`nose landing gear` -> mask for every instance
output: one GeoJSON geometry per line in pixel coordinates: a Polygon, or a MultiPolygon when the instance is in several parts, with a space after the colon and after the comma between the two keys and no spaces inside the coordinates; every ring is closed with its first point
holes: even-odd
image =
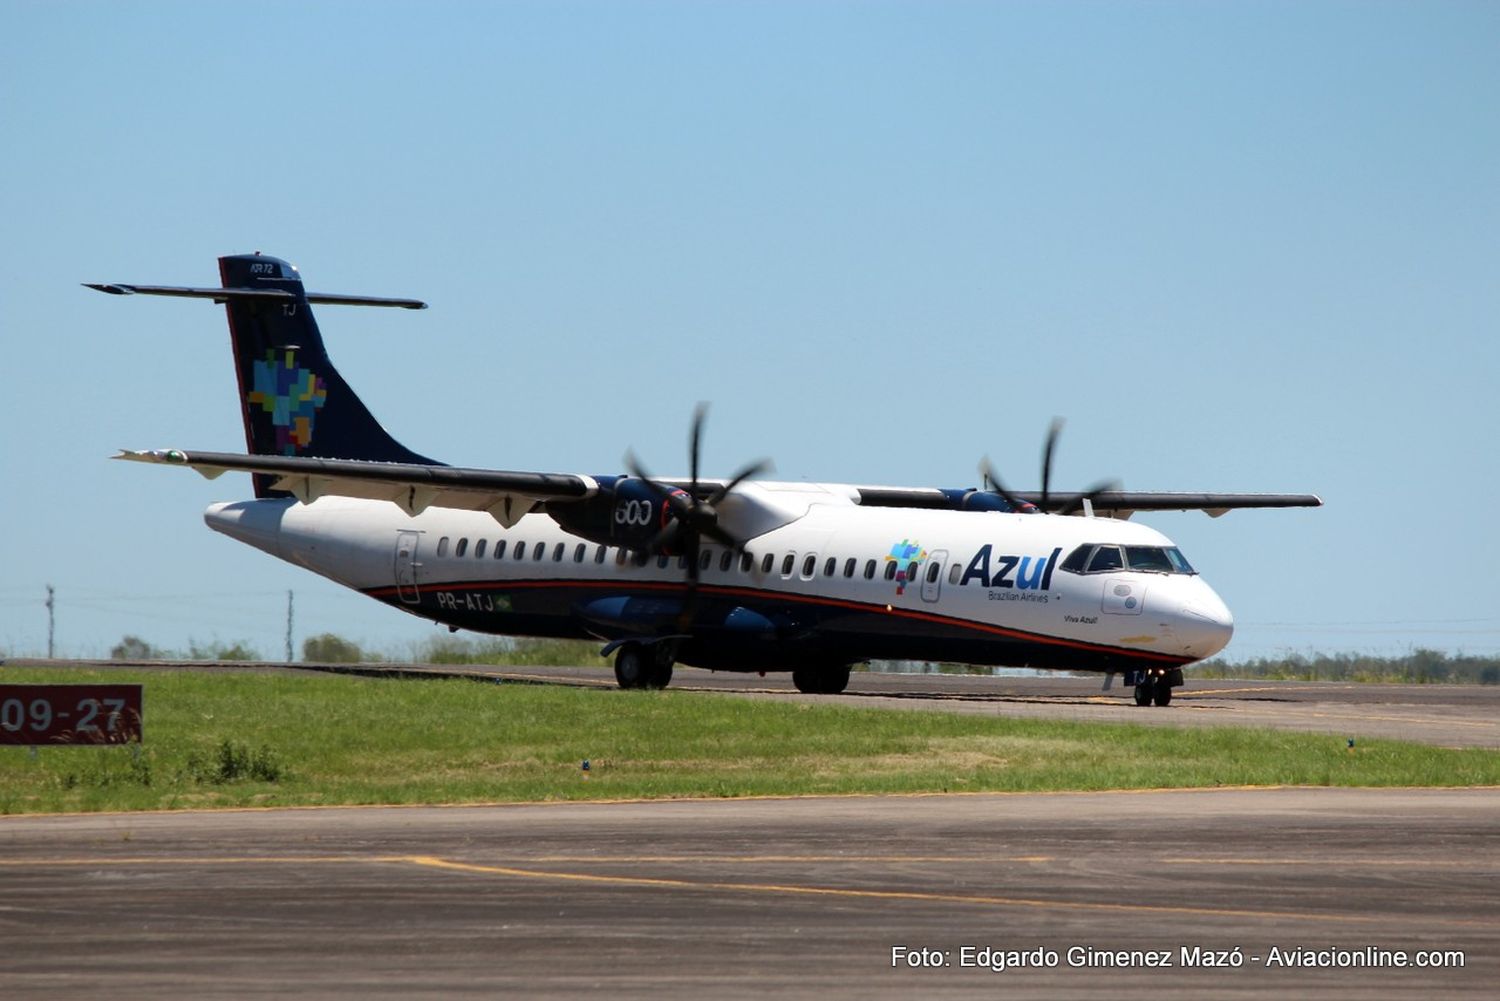
{"type": "Polygon", "coordinates": [[[1153,668],[1137,673],[1134,689],[1134,698],[1137,706],[1147,706],[1153,704],[1163,708],[1171,703],[1173,687],[1181,686],[1183,682],[1181,668],[1153,668]]]}

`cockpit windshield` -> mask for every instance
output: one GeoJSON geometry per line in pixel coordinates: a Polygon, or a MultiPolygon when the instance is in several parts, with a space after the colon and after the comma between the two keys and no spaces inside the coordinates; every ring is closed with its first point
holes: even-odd
{"type": "Polygon", "coordinates": [[[1063,570],[1080,574],[1090,574],[1126,570],[1140,572],[1170,574],[1197,574],[1177,547],[1135,546],[1122,546],[1107,544],[1086,544],[1075,549],[1061,565],[1063,570]]]}

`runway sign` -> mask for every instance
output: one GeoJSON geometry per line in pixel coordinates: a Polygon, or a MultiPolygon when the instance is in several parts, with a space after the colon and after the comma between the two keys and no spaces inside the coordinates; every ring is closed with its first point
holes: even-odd
{"type": "Polygon", "coordinates": [[[142,686],[138,684],[0,684],[0,745],[42,746],[141,743],[143,730],[142,686]]]}

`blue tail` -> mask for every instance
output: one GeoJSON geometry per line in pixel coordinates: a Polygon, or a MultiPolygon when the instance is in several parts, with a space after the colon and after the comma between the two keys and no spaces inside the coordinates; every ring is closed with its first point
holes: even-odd
{"type": "MultiPolygon", "coordinates": [[[[276,258],[256,254],[221,257],[219,262],[237,372],[248,451],[253,454],[300,456],[441,465],[402,446],[380,425],[330,361],[311,309],[310,302],[421,306],[412,302],[314,294],[309,296],[295,267],[276,258]]],[[[257,496],[279,495],[269,489],[269,478],[256,476],[257,496]]]]}

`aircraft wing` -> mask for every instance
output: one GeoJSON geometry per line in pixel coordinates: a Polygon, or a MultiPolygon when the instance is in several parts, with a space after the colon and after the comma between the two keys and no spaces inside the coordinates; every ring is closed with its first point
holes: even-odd
{"type": "Polygon", "coordinates": [[[587,476],[487,470],[446,466],[333,459],[172,450],[122,451],[113,458],[131,461],[186,466],[211,479],[229,470],[272,475],[274,489],[287,491],[304,503],[329,495],[393,501],[413,516],[431,506],[488,512],[507,528],[513,526],[520,518],[550,500],[577,500],[591,496],[598,491],[598,483],[587,476]]]}
{"type": "MultiPolygon", "coordinates": [[[[1095,515],[1126,519],[1138,511],[1175,511],[1200,510],[1216,518],[1231,510],[1259,508],[1318,507],[1323,504],[1320,497],[1310,494],[1247,493],[1156,492],[1105,490],[1086,495],[1077,493],[1052,493],[1044,509],[1055,514],[1066,510],[1081,514],[1083,498],[1089,496],[1095,515]]],[[[857,486],[862,506],[883,507],[950,508],[955,506],[955,496],[966,492],[923,488],[857,486]]],[[[1043,498],[1040,492],[1015,491],[1013,496],[1041,507],[1043,498]]]]}
{"type": "MultiPolygon", "coordinates": [[[[274,476],[272,488],[288,492],[304,503],[329,495],[391,501],[414,516],[430,506],[488,512],[507,528],[548,501],[583,500],[598,493],[599,481],[584,475],[491,470],[437,465],[176,450],[121,451],[116,459],[190,467],[209,479],[231,470],[274,476]]],[[[1089,494],[1095,515],[1124,519],[1139,511],[1202,510],[1214,518],[1234,509],[1322,506],[1321,498],[1308,494],[1157,492],[1108,490],[1089,494]]],[[[886,486],[853,486],[861,506],[942,509],[961,508],[961,499],[968,491],[886,486]]],[[[1084,494],[1062,493],[1049,496],[1046,508],[1050,512],[1081,511],[1084,494]]],[[[1015,496],[1041,507],[1041,493],[1016,491],[1015,496]]],[[[712,492],[722,481],[699,480],[699,492],[712,492]]],[[[688,488],[689,482],[667,479],[657,481],[671,487],[688,488]]]]}

